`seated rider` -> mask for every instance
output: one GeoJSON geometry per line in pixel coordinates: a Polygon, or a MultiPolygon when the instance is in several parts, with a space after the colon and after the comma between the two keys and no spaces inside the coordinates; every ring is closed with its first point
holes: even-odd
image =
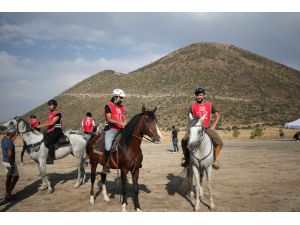
{"type": "Polygon", "coordinates": [[[87,111],[86,116],[82,121],[81,133],[82,132],[88,134],[92,134],[96,125],[95,124],[94,120],[92,118],[92,113],[87,111]]]}
{"type": "Polygon", "coordinates": [[[49,149],[48,153],[47,164],[53,164],[53,161],[55,156],[55,152],[54,143],[58,141],[59,138],[63,135],[62,126],[62,117],[61,113],[57,110],[57,101],[54,99],[52,99],[48,101],[48,107],[50,111],[47,122],[44,124],[38,125],[37,128],[40,128],[47,127],[47,132],[45,135],[45,144],[48,149],[49,149]]]}
{"type": "Polygon", "coordinates": [[[107,172],[106,173],[110,172],[109,157],[110,152],[114,138],[116,137],[120,130],[124,128],[127,123],[127,119],[125,113],[125,108],[122,104],[125,97],[126,96],[124,91],[120,89],[114,89],[111,96],[111,101],[106,104],[104,108],[104,117],[106,126],[105,127],[105,152],[104,150],[105,164],[106,164],[103,169],[103,172],[107,172]]]}
{"type": "MultiPolygon", "coordinates": [[[[211,139],[213,143],[214,147],[214,155],[213,168],[218,169],[219,169],[219,163],[217,160],[217,158],[222,148],[223,144],[223,142],[220,137],[215,130],[215,128],[220,118],[220,116],[217,109],[213,103],[205,100],[205,89],[201,87],[198,87],[195,91],[195,98],[196,102],[191,105],[189,109],[189,116],[192,116],[194,118],[200,118],[204,115],[206,115],[204,122],[205,131],[211,139]],[[210,126],[210,124],[211,114],[215,116],[215,120],[213,124],[210,126]]],[[[181,165],[182,167],[186,167],[189,163],[190,158],[190,154],[189,150],[187,146],[188,140],[188,136],[186,133],[181,142],[184,155],[184,161],[181,165]]]]}

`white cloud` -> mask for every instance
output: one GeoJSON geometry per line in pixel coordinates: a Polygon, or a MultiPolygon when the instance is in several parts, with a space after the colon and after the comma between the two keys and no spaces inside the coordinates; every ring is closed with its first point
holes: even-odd
{"type": "Polygon", "coordinates": [[[96,73],[107,69],[111,69],[119,72],[126,73],[139,68],[161,57],[161,55],[150,54],[140,55],[133,58],[117,58],[111,59],[101,58],[91,61],[82,57],[78,57],[72,60],[56,61],[58,60],[46,61],[35,61],[28,59],[20,59],[16,56],[10,55],[5,52],[0,52],[0,105],[6,105],[6,108],[1,107],[0,112],[0,121],[10,118],[17,113],[22,114],[42,103],[46,101],[50,98],[57,95],[84,79],[96,73]],[[11,79],[12,74],[16,79],[11,79]]]}
{"type": "Polygon", "coordinates": [[[9,79],[13,79],[18,77],[22,77],[24,73],[24,69],[22,68],[20,64],[28,63],[30,61],[26,60],[18,60],[17,57],[16,57],[5,52],[1,51],[0,54],[0,69],[1,67],[0,78],[1,80],[5,79],[5,80],[9,79]]]}
{"type": "Polygon", "coordinates": [[[65,24],[53,23],[41,20],[36,20],[32,21],[26,22],[19,24],[9,24],[7,23],[0,26],[0,42],[11,41],[16,38],[21,39],[23,43],[28,44],[29,40],[31,40],[31,45],[34,41],[38,41],[63,40],[65,39],[70,40],[81,40],[89,42],[97,42],[102,41],[109,40],[108,34],[104,31],[99,29],[90,28],[74,24],[65,24]]]}

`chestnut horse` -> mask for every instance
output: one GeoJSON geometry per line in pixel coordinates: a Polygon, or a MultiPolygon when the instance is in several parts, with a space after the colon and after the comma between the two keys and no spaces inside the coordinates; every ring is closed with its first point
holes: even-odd
{"type": "MultiPolygon", "coordinates": [[[[147,111],[143,105],[142,109],[142,113],[135,115],[128,123],[122,131],[120,135],[119,141],[116,145],[116,151],[111,152],[109,159],[111,169],[120,169],[121,173],[122,189],[122,211],[126,211],[127,201],[127,173],[130,171],[132,175],[133,187],[134,194],[133,197],[134,209],[137,211],[141,211],[138,195],[139,193],[138,181],[139,175],[139,170],[142,165],[143,156],[141,148],[141,143],[145,134],[150,137],[152,142],[159,143],[163,138],[157,125],[157,120],[155,114],[156,108],[152,111],[147,111]]],[[[98,145],[100,138],[103,142],[103,136],[97,135],[96,137],[92,138],[87,147],[87,153],[90,157],[91,171],[91,180],[90,203],[94,205],[94,184],[96,176],[96,169],[99,162],[103,166],[105,165],[104,154],[104,144],[102,143],[98,145]]],[[[106,191],[106,174],[102,172],[101,174],[102,190],[105,201],[110,201],[106,191]]]]}

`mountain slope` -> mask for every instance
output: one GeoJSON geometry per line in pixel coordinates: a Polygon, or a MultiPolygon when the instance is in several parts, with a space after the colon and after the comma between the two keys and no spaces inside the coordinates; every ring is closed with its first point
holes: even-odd
{"type": "MultiPolygon", "coordinates": [[[[185,127],[187,121],[186,117],[188,105],[193,101],[193,90],[198,86],[204,86],[207,91],[207,98],[213,101],[221,112],[221,120],[218,127],[239,126],[246,126],[256,123],[261,123],[273,125],[282,124],[286,121],[298,118],[300,105],[299,99],[300,91],[300,72],[278,63],[250,52],[231,45],[224,45],[213,43],[197,43],[177,50],[150,64],[128,74],[122,74],[109,70],[98,73],[80,82],[56,97],[59,102],[60,108],[63,113],[65,127],[78,128],[86,111],[91,111],[98,122],[102,121],[103,115],[103,105],[109,100],[109,96],[114,88],[123,88],[128,95],[125,101],[127,112],[129,118],[140,111],[143,103],[150,108],[158,106],[159,123],[164,128],[169,128],[173,125],[180,127],[185,127]]],[[[33,112],[37,113],[42,119],[46,118],[48,108],[43,105],[29,112],[26,116],[33,112]]]]}

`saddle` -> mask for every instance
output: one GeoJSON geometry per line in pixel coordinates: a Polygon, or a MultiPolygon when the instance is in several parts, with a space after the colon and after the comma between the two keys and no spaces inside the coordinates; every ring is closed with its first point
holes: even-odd
{"type": "MultiPolygon", "coordinates": [[[[94,151],[95,152],[96,150],[96,153],[104,152],[105,150],[105,133],[103,130],[100,135],[96,135],[96,136],[90,139],[90,144],[93,145],[94,151]]],[[[121,132],[120,132],[113,141],[112,146],[110,150],[111,153],[117,151],[119,142],[120,142],[121,136],[121,132]]]]}
{"type": "Polygon", "coordinates": [[[69,139],[65,134],[64,132],[63,134],[54,144],[54,146],[53,144],[55,150],[56,150],[61,147],[65,146],[70,145],[70,141],[69,139]]]}

